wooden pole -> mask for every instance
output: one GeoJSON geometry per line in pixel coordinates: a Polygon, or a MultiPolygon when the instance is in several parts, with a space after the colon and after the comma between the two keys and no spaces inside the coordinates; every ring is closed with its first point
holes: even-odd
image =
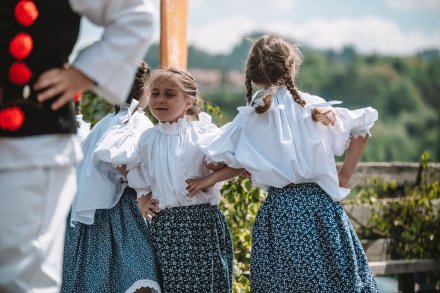
{"type": "Polygon", "coordinates": [[[160,67],[177,67],[183,69],[187,69],[187,56],[188,52],[187,45],[187,29],[188,7],[188,0],[161,0],[160,12],[160,26],[161,24],[160,33],[161,31],[160,40],[160,67]]]}

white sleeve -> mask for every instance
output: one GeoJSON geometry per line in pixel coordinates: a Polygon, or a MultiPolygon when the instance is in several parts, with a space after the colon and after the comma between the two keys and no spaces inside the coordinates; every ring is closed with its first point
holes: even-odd
{"type": "Polygon", "coordinates": [[[334,155],[339,156],[343,155],[349,144],[352,138],[356,138],[360,136],[366,137],[371,135],[370,130],[374,125],[378,117],[378,112],[374,109],[370,107],[355,110],[351,110],[344,108],[335,107],[334,109],[336,116],[336,125],[330,126],[326,126],[320,125],[319,127],[328,146],[334,155]]]}
{"type": "MultiPolygon", "coordinates": [[[[378,118],[378,113],[375,109],[368,107],[354,110],[350,110],[346,108],[326,106],[328,107],[322,107],[323,111],[330,109],[334,111],[336,118],[336,125],[326,126],[319,123],[319,128],[323,138],[327,146],[335,156],[342,156],[349,145],[351,139],[361,136],[366,137],[364,136],[371,135],[370,130],[374,125],[378,118]]],[[[302,96],[306,99],[309,108],[316,106],[321,109],[320,105],[327,104],[332,102],[326,102],[322,98],[306,94],[302,96]]]]}
{"type": "Polygon", "coordinates": [[[125,101],[129,92],[138,64],[145,55],[153,35],[153,20],[155,16],[155,9],[150,0],[69,0],[72,10],[81,15],[86,17],[96,25],[104,27],[104,31],[100,40],[80,52],[72,65],[97,83],[93,89],[99,96],[114,104],[120,104],[125,101]]]}
{"type": "Polygon", "coordinates": [[[205,153],[205,161],[208,163],[223,163],[232,168],[242,168],[241,164],[237,160],[235,156],[239,141],[241,132],[241,127],[232,121],[226,124],[216,131],[216,136],[208,136],[201,138],[198,142],[200,150],[205,153]]]}
{"type": "Polygon", "coordinates": [[[136,190],[137,196],[138,198],[143,196],[146,195],[151,192],[151,185],[148,179],[148,172],[147,167],[143,159],[138,165],[128,170],[127,179],[128,183],[129,184],[127,185],[136,190]]]}
{"type": "Polygon", "coordinates": [[[133,161],[137,161],[136,152],[136,147],[142,134],[149,128],[153,127],[153,125],[149,119],[143,114],[145,113],[136,111],[130,118],[128,122],[116,125],[107,130],[106,132],[99,141],[95,150],[93,153],[93,161],[96,163],[100,161],[110,163],[112,166],[117,167],[123,165],[133,165],[133,161]]]}

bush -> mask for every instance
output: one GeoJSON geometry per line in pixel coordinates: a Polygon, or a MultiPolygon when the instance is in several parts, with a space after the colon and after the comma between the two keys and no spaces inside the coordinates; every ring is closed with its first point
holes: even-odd
{"type": "Polygon", "coordinates": [[[386,182],[380,179],[374,179],[371,181],[372,185],[361,192],[361,197],[368,200],[372,204],[374,211],[369,219],[369,221],[375,233],[391,240],[389,251],[391,258],[398,259],[433,258],[440,262],[440,223],[439,210],[432,205],[436,202],[440,202],[440,188],[439,181],[434,179],[433,171],[429,169],[429,153],[425,152],[421,158],[420,172],[418,182],[413,186],[406,186],[403,190],[403,195],[399,198],[383,198],[388,194],[394,194],[398,186],[393,182],[386,182]]]}
{"type": "Polygon", "coordinates": [[[260,189],[253,186],[250,180],[246,178],[240,177],[226,181],[221,190],[223,195],[221,204],[221,208],[224,212],[230,227],[233,240],[234,250],[234,283],[233,288],[234,292],[250,292],[248,275],[250,267],[251,233],[253,224],[258,210],[264,200],[266,193],[260,189]]]}

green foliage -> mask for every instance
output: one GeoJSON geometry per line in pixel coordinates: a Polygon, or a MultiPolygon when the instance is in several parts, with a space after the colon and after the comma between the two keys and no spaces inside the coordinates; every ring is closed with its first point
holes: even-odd
{"type": "Polygon", "coordinates": [[[383,237],[391,238],[390,249],[390,254],[393,259],[433,258],[440,261],[440,220],[438,207],[440,203],[440,186],[439,181],[434,179],[433,175],[433,171],[429,169],[429,153],[425,152],[422,156],[419,183],[414,186],[408,186],[399,191],[396,182],[386,182],[381,179],[372,179],[369,186],[361,192],[361,196],[369,201],[374,207],[375,211],[369,219],[374,231],[383,237]],[[396,195],[396,192],[402,196],[398,198],[384,199],[388,195],[396,195]]]}
{"type": "Polygon", "coordinates": [[[261,189],[254,187],[249,179],[241,177],[226,181],[221,190],[223,195],[221,204],[221,208],[224,212],[230,226],[234,247],[234,283],[233,291],[239,293],[250,292],[249,285],[249,280],[247,276],[250,269],[251,231],[258,210],[265,198],[266,194],[261,189]]]}
{"type": "Polygon", "coordinates": [[[86,92],[81,96],[80,105],[80,111],[83,115],[83,119],[88,122],[90,122],[92,126],[96,124],[99,120],[109,113],[114,112],[114,106],[100,99],[92,92],[86,92]]]}

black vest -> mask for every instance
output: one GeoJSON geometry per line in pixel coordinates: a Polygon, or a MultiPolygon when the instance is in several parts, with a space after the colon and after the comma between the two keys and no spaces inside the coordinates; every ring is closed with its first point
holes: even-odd
{"type": "Polygon", "coordinates": [[[53,112],[50,107],[54,100],[52,99],[43,103],[38,103],[36,99],[37,94],[33,89],[33,85],[44,71],[53,68],[60,68],[66,63],[78,37],[80,22],[80,16],[73,12],[67,0],[33,0],[38,12],[38,16],[33,24],[27,27],[22,25],[15,19],[14,12],[19,1],[15,0],[0,0],[0,118],[8,117],[4,113],[12,108],[21,112],[20,116],[24,119],[18,128],[12,130],[1,126],[7,122],[0,124],[0,137],[18,137],[43,134],[66,133],[76,133],[76,125],[72,103],[67,104],[59,110],[53,112]],[[21,60],[14,59],[8,48],[12,39],[20,32],[28,33],[33,38],[33,48],[29,56],[21,60]],[[18,61],[25,63],[32,72],[32,76],[26,84],[15,84],[11,82],[8,73],[12,64],[18,61]]]}

